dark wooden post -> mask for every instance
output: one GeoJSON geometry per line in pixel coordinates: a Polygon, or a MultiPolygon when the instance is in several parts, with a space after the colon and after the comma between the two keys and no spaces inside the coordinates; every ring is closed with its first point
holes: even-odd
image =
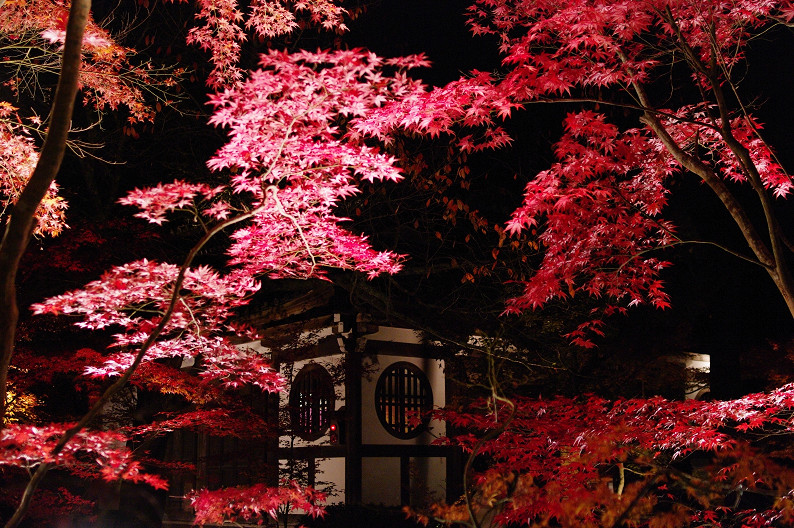
{"type": "MultiPolygon", "coordinates": [[[[280,393],[269,393],[266,397],[266,408],[264,409],[267,423],[272,426],[270,433],[265,440],[265,460],[266,482],[267,486],[276,487],[279,485],[279,464],[280,460],[279,441],[281,432],[280,415],[280,393]]],[[[271,366],[276,372],[280,372],[281,360],[276,350],[271,349],[271,366]]]]}
{"type": "Polygon", "coordinates": [[[404,455],[400,457],[400,500],[402,505],[407,505],[411,504],[411,493],[410,457],[404,455]]]}

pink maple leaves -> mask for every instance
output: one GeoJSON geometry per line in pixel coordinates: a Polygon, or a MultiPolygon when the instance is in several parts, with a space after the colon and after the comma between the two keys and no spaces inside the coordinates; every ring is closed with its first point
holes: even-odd
{"type": "MultiPolygon", "coordinates": [[[[595,103],[636,110],[646,128],[623,130],[606,122],[606,116],[585,110],[569,116],[565,121],[566,133],[556,146],[557,164],[534,177],[525,188],[524,200],[507,225],[513,233],[537,227],[546,253],[540,271],[525,284],[524,292],[508,303],[508,312],[540,307],[553,298],[565,297],[581,291],[606,300],[607,312],[647,301],[662,308],[668,305],[658,273],[666,264],[657,251],[677,242],[672,225],[660,218],[670,177],[692,169],[705,181],[749,182],[757,191],[765,209],[770,209],[763,188],[781,198],[791,192],[792,182],[760,135],[760,126],[739,104],[730,109],[723,87],[734,89],[731,69],[742,57],[750,32],[790,15],[790,2],[710,2],[707,6],[696,0],[655,1],[651,0],[564,1],[478,0],[469,9],[469,22],[474,34],[489,34],[499,39],[505,72],[501,78],[477,75],[463,82],[469,92],[490,94],[484,99],[459,100],[450,116],[464,108],[467,116],[483,114],[482,123],[492,127],[488,115],[528,102],[571,99],[579,104],[595,103]],[[678,56],[689,67],[692,80],[690,90],[697,102],[674,109],[657,108],[646,91],[678,56]],[[592,96],[609,91],[609,97],[592,96]]],[[[772,266],[769,254],[744,216],[734,216],[756,258],[766,266],[772,266]]],[[[730,210],[739,208],[721,183],[709,183],[730,210]]],[[[571,335],[581,344],[592,345],[582,328],[571,335]]],[[[470,149],[468,136],[461,141],[470,149]]],[[[775,233],[775,225],[764,226],[775,233]]]]}
{"type": "MultiPolygon", "coordinates": [[[[259,289],[259,283],[236,272],[223,276],[205,266],[186,271],[179,298],[157,339],[147,351],[147,360],[203,356],[209,367],[206,377],[219,377],[215,370],[222,370],[224,382],[228,384],[251,383],[271,391],[277,391],[284,385],[281,377],[266,365],[254,365],[256,361],[229,343],[223,334],[230,329],[225,325],[236,307],[246,303],[249,296],[259,289]]],[[[107,273],[99,280],[88,284],[84,289],[60,295],[33,306],[34,313],[78,314],[84,317],[77,325],[87,329],[121,328],[123,332],[115,334],[113,347],[119,350],[104,361],[103,365],[87,367],[86,373],[93,376],[118,376],[131,366],[140,347],[152,337],[152,333],[165,315],[172,300],[172,287],[179,272],[178,266],[143,260],[115,268],[107,273]]]]}
{"type": "MultiPolygon", "coordinates": [[[[349,181],[347,174],[351,171],[370,181],[374,179],[399,179],[399,174],[393,159],[364,144],[358,132],[373,135],[370,130],[360,130],[358,123],[365,117],[378,113],[385,103],[403,99],[412,92],[421,91],[421,86],[400,74],[389,75],[383,59],[362,50],[328,52],[300,52],[292,54],[273,51],[261,56],[260,66],[242,86],[218,94],[210,99],[215,111],[209,123],[231,129],[231,140],[210,160],[209,167],[215,169],[238,168],[243,176],[232,178],[236,190],[263,194],[264,188],[261,184],[246,182],[246,178],[261,178],[268,182],[291,181],[302,177],[307,169],[321,173],[311,178],[329,183],[335,178],[349,181]],[[347,130],[339,127],[342,118],[353,119],[347,130]]],[[[350,187],[341,187],[340,191],[351,192],[350,187]]]]}
{"type": "Polygon", "coordinates": [[[360,130],[385,140],[391,131],[399,129],[433,137],[443,134],[461,135],[460,128],[467,132],[462,137],[458,137],[457,145],[463,152],[478,151],[504,147],[512,141],[506,132],[496,124],[496,119],[509,117],[512,111],[522,105],[517,98],[503,89],[492,75],[484,72],[474,71],[468,76],[431,90],[412,90],[399,99],[375,111],[357,125],[360,130]]]}
{"type": "Polygon", "coordinates": [[[347,29],[342,18],[347,12],[330,0],[312,0],[293,2],[289,5],[280,0],[256,0],[250,3],[246,12],[241,10],[236,0],[196,0],[199,8],[195,18],[201,21],[199,25],[191,29],[187,38],[188,43],[196,45],[210,53],[213,66],[207,80],[207,85],[214,90],[237,86],[245,78],[245,73],[238,65],[241,45],[247,38],[244,28],[252,31],[257,38],[269,39],[290,33],[299,27],[296,12],[308,13],[310,21],[327,29],[342,31],[347,29]]]}
{"type": "Polygon", "coordinates": [[[540,227],[540,238],[545,248],[544,259],[540,269],[525,285],[524,293],[510,302],[508,311],[540,307],[555,297],[567,297],[579,289],[595,297],[604,296],[619,301],[625,298],[630,305],[647,301],[661,307],[667,306],[667,297],[659,288],[658,272],[668,263],[642,254],[675,241],[672,225],[657,217],[666,203],[666,180],[675,169],[675,163],[659,142],[645,131],[636,129],[621,132],[616,126],[606,123],[604,116],[589,111],[570,115],[565,119],[566,133],[556,146],[556,156],[560,161],[549,169],[540,173],[526,185],[523,204],[515,211],[506,228],[513,233],[532,227],[540,227]]]}
{"type": "Polygon", "coordinates": [[[120,479],[146,483],[160,489],[164,489],[168,486],[162,478],[142,472],[140,463],[134,459],[131,452],[126,446],[126,437],[114,431],[84,431],[79,433],[56,455],[51,454],[53,448],[61,437],[73,424],[51,424],[38,426],[17,424],[7,424],[0,432],[0,466],[4,465],[31,470],[43,463],[51,464],[68,470],[80,476],[96,478],[97,473],[104,479],[109,481],[120,479]]]}
{"type": "MultiPolygon", "coordinates": [[[[0,217],[13,207],[35,168],[39,156],[32,139],[21,124],[21,120],[16,112],[16,108],[0,100],[0,217]]],[[[37,210],[37,225],[33,233],[57,236],[65,226],[65,213],[67,205],[64,199],[58,196],[58,185],[53,183],[37,210]]]]}
{"type": "Polygon", "coordinates": [[[253,222],[233,235],[234,242],[229,251],[233,263],[254,274],[268,273],[275,276],[307,276],[321,273],[320,266],[358,269],[372,275],[399,270],[398,257],[390,252],[373,252],[363,237],[346,232],[338,226],[344,219],[335,216],[332,211],[339,201],[357,192],[355,180],[398,180],[400,176],[394,160],[366,143],[357,123],[384,104],[420,87],[400,75],[387,76],[381,58],[358,50],[348,51],[287,54],[273,51],[261,57],[262,69],[252,73],[250,79],[238,88],[217,95],[211,101],[216,110],[211,122],[231,129],[231,139],[208,163],[213,170],[232,169],[231,191],[252,198],[253,222]],[[350,120],[346,130],[340,127],[343,120],[350,120]]]}
{"type": "MultiPolygon", "coordinates": [[[[161,224],[165,221],[167,213],[186,208],[195,204],[198,197],[209,200],[222,191],[223,187],[212,188],[206,184],[190,183],[182,181],[176,181],[169,184],[158,184],[155,188],[143,189],[136,189],[119,200],[120,204],[139,207],[141,211],[133,216],[145,219],[152,223],[161,224]]],[[[215,218],[222,218],[226,216],[215,209],[207,209],[206,213],[215,218]]]]}
{"type": "Polygon", "coordinates": [[[203,490],[192,495],[191,500],[193,506],[196,511],[195,523],[199,525],[223,522],[228,519],[239,519],[245,521],[259,518],[264,514],[277,519],[277,512],[286,505],[295,509],[302,510],[313,517],[325,515],[322,506],[325,500],[325,495],[310,488],[303,488],[293,481],[284,486],[276,488],[270,487],[260,484],[245,488],[231,488],[213,491],[203,490]]]}
{"type": "MultiPolygon", "coordinates": [[[[505,406],[494,409],[493,402],[476,404],[466,413],[448,409],[438,415],[460,429],[471,431],[452,440],[468,450],[475,449],[494,460],[487,470],[473,477],[478,493],[470,498],[476,515],[491,514],[498,525],[547,521],[564,526],[611,526],[619,514],[630,524],[657,526],[689,526],[693,520],[714,517],[712,526],[735,526],[734,522],[757,518],[761,527],[791,515],[791,503],[785,491],[794,485],[794,474],[758,449],[772,436],[791,435],[790,417],[794,406],[794,388],[790,384],[769,393],[759,393],[728,401],[671,401],[660,398],[610,401],[597,397],[541,399],[514,398],[515,414],[505,406]],[[728,498],[738,490],[745,490],[750,494],[779,493],[783,496],[766,510],[733,508],[728,498]],[[479,439],[485,434],[505,428],[500,434],[479,439]]],[[[436,506],[436,515],[451,520],[460,520],[462,506],[436,506]]]]}
{"type": "Polygon", "coordinates": [[[149,341],[155,328],[164,322],[157,339],[146,352],[148,359],[202,355],[206,368],[203,376],[232,385],[254,383],[267,390],[279,390],[283,382],[260,360],[228,344],[223,334],[232,330],[228,320],[259,286],[254,278],[261,275],[310,277],[323,275],[323,267],[353,268],[371,275],[399,270],[399,256],[370,249],[365,237],[344,231],[332,209],[341,200],[357,191],[356,178],[369,180],[400,179],[394,160],[365,143],[359,132],[346,134],[339,126],[341,119],[358,119],[406,89],[406,78],[383,76],[381,59],[359,51],[328,53],[270,54],[263,57],[263,68],[237,89],[224,92],[212,99],[217,112],[211,121],[231,127],[231,141],[208,162],[214,170],[231,169],[230,182],[221,186],[175,182],[132,192],[120,202],[143,209],[138,215],[153,223],[162,223],[170,211],[187,210],[221,226],[243,224],[233,234],[229,253],[232,270],[222,275],[206,267],[188,269],[173,307],[173,285],[179,274],[179,267],[144,260],[117,267],[81,290],[57,296],[33,307],[36,313],[63,313],[83,316],[78,325],[92,330],[118,326],[124,331],[115,335],[114,347],[120,349],[100,367],[88,367],[91,375],[119,375],[132,364],[139,347],[149,341]],[[239,196],[233,203],[226,200],[231,194],[239,196]]]}
{"type": "Polygon", "coordinates": [[[365,237],[345,231],[339,224],[345,220],[333,214],[338,201],[357,193],[356,179],[397,181],[400,177],[395,158],[384,154],[364,140],[371,132],[358,124],[386,104],[423,88],[398,71],[414,65],[416,61],[386,63],[377,56],[359,50],[288,54],[274,51],[262,56],[261,69],[252,73],[249,80],[210,99],[215,111],[210,123],[230,128],[230,140],[207,163],[215,171],[229,170],[229,184],[213,188],[204,185],[176,182],[130,193],[121,203],[142,207],[141,216],[160,224],[168,211],[186,208],[214,219],[234,218],[236,214],[249,216],[251,220],[232,234],[233,243],[229,250],[230,262],[247,275],[296,276],[322,276],[322,267],[353,268],[371,275],[399,270],[399,257],[391,252],[377,252],[369,248],[365,237]],[[395,64],[399,70],[390,76],[385,70],[395,64]],[[244,202],[230,201],[229,196],[236,196],[244,202]]]}

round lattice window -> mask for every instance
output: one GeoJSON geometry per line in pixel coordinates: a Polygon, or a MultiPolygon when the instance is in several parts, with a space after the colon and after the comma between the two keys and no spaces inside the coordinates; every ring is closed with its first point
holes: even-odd
{"type": "Polygon", "coordinates": [[[328,427],[331,416],[334,410],[335,398],[333,380],[325,368],[316,364],[309,364],[302,368],[294,378],[289,397],[289,407],[292,429],[294,434],[306,440],[315,440],[322,436],[328,427]]]}
{"type": "Polygon", "coordinates": [[[385,369],[378,380],[375,395],[376,411],[381,422],[388,432],[397,438],[406,439],[415,437],[425,430],[429,418],[426,413],[432,409],[433,401],[432,389],[424,372],[414,364],[406,362],[397,362],[385,369]]]}

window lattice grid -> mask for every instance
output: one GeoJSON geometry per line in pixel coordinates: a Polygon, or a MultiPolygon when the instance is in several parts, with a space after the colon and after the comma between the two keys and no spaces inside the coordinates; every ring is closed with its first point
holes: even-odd
{"type": "Polygon", "coordinates": [[[294,379],[290,394],[290,413],[292,429],[295,434],[307,440],[314,440],[322,436],[328,426],[334,407],[335,400],[333,382],[327,371],[319,365],[311,364],[303,368],[294,379]]]}
{"type": "Polygon", "coordinates": [[[425,428],[427,420],[423,417],[417,422],[417,417],[421,416],[432,408],[433,399],[430,385],[425,374],[413,364],[405,362],[399,362],[390,366],[380,377],[376,389],[376,407],[380,421],[391,434],[399,438],[411,438],[418,435],[425,428]]]}

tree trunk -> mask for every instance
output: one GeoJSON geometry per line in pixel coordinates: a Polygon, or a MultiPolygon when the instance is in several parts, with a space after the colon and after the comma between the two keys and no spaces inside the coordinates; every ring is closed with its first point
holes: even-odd
{"type": "Polygon", "coordinates": [[[53,104],[47,135],[36,167],[12,211],[0,244],[0,429],[5,425],[7,390],[7,376],[14,349],[15,334],[19,312],[16,297],[16,276],[20,260],[27,247],[33,228],[36,211],[59,170],[65,151],[68,133],[70,129],[73,110],[78,88],[82,40],[90,9],[90,0],[74,0],[70,10],[59,80],[53,104]]]}

